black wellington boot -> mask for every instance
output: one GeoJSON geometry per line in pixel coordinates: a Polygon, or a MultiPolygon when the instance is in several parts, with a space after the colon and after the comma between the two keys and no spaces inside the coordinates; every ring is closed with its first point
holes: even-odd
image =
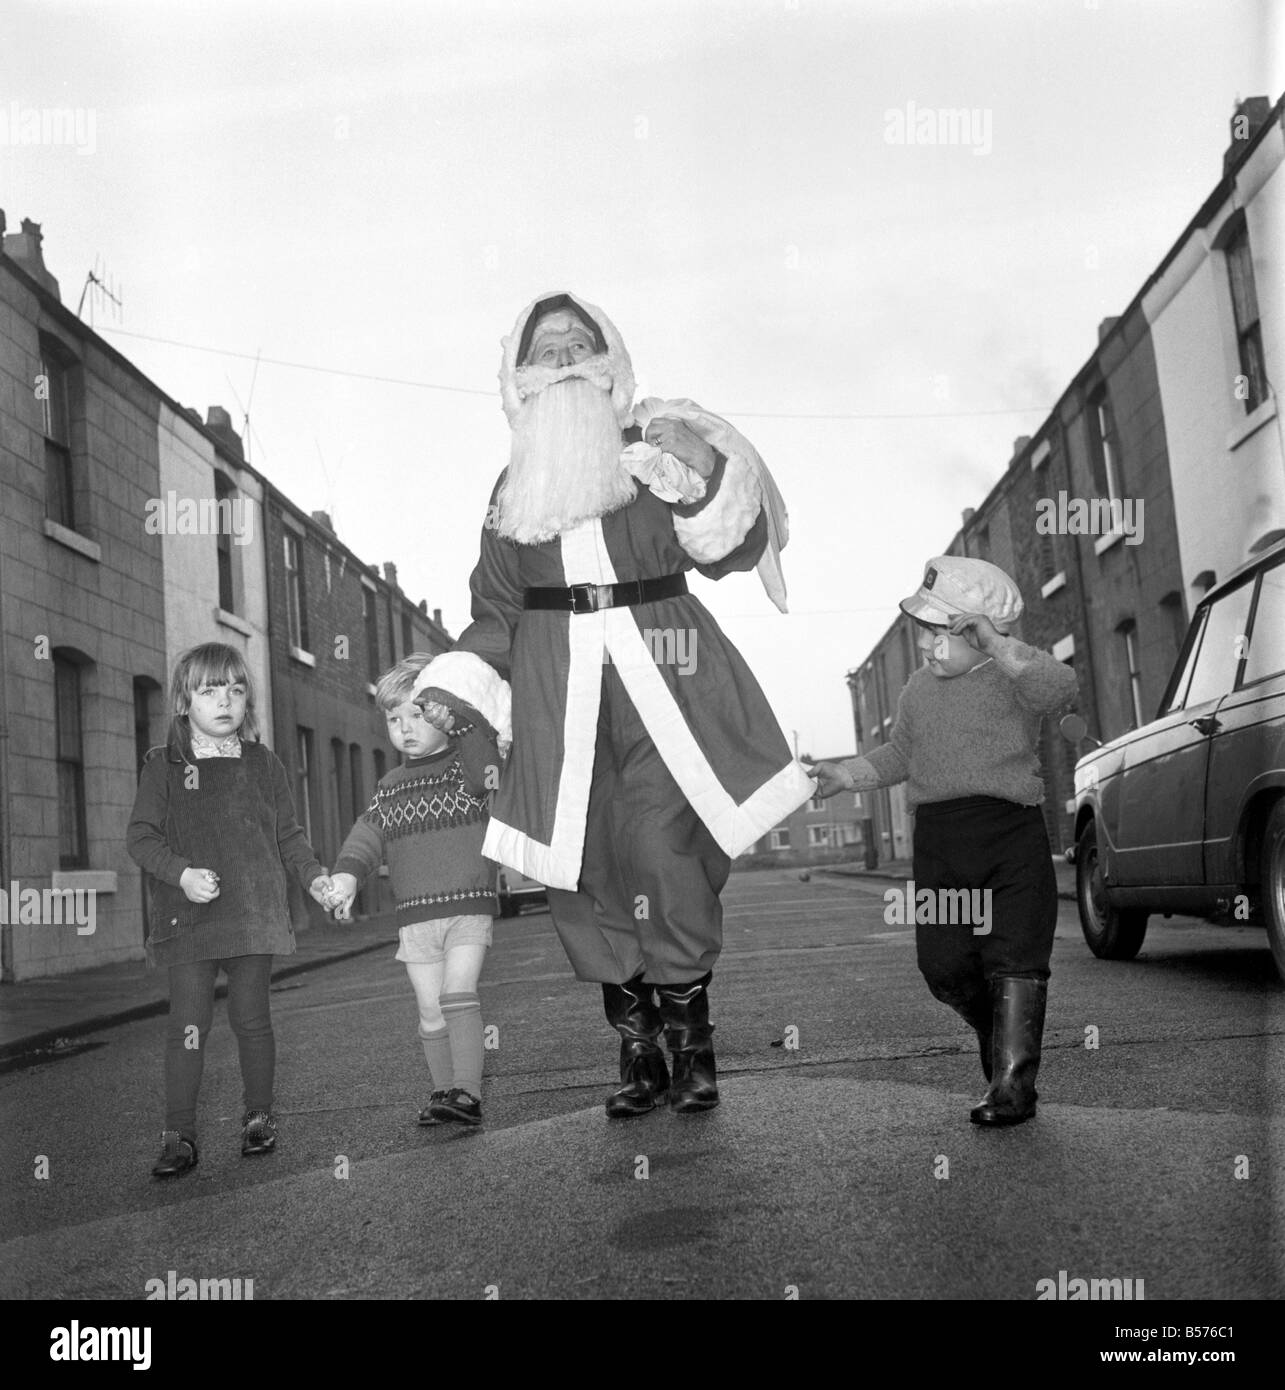
{"type": "Polygon", "coordinates": [[[711,1109],[719,1104],[714,1052],[711,1040],[713,1029],[709,1022],[709,1005],[706,987],[713,975],[708,973],[700,979],[685,985],[656,985],[660,1013],[664,1021],[667,1042],[672,1056],[672,1078],[668,1095],[671,1108],[682,1113],[711,1109]]]}
{"type": "Polygon", "coordinates": [[[622,985],[603,983],[604,1007],[607,1020],[621,1035],[620,1069],[622,1085],[608,1097],[605,1108],[609,1118],[633,1117],[650,1112],[669,1087],[669,1076],[663,1051],[658,1044],[663,1022],[653,999],[653,988],[638,976],[622,985]]]}
{"type": "Polygon", "coordinates": [[[984,987],[976,995],[964,1002],[952,1005],[956,1011],[975,1031],[978,1038],[980,1058],[985,1078],[990,1083],[993,1075],[992,1053],[994,1012],[990,990],[984,987]]]}
{"type": "Polygon", "coordinates": [[[994,1039],[993,1048],[994,1077],[984,1098],[971,1112],[971,1122],[991,1126],[1017,1124],[1034,1117],[1038,1097],[1035,1082],[1040,1062],[1047,993],[1047,981],[1002,975],[992,981],[994,1039]]]}

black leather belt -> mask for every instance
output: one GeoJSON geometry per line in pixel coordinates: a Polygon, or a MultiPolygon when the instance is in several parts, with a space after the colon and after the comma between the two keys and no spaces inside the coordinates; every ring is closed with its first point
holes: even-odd
{"type": "Polygon", "coordinates": [[[566,587],[529,587],[524,592],[524,608],[567,611],[578,614],[592,613],[604,608],[642,604],[680,596],[688,592],[685,575],[680,573],[662,577],[611,584],[579,584],[566,587]]]}

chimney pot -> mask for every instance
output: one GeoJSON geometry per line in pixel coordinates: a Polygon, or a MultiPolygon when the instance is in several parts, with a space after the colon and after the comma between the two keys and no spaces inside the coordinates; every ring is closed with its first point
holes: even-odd
{"type": "Polygon", "coordinates": [[[433,617],[433,621],[438,627],[442,627],[442,610],[439,608],[434,608],[432,616],[433,617]]]}
{"type": "Polygon", "coordinates": [[[3,239],[4,253],[17,264],[47,292],[60,300],[58,280],[47,269],[43,260],[41,226],[28,218],[23,218],[20,233],[5,235],[3,239]]]}
{"type": "Polygon", "coordinates": [[[1254,96],[1235,103],[1230,123],[1230,143],[1223,158],[1223,174],[1227,174],[1244,152],[1250,143],[1270,118],[1272,103],[1268,96],[1254,96]]]}
{"type": "Polygon", "coordinates": [[[383,572],[385,580],[389,585],[395,588],[398,588],[397,571],[396,565],[392,562],[383,562],[383,572]]]}

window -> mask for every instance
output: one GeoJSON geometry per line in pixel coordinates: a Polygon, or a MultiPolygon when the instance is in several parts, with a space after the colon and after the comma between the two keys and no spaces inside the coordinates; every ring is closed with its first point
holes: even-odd
{"type": "Polygon", "coordinates": [[[214,482],[217,514],[219,521],[216,537],[218,577],[218,605],[224,612],[235,613],[233,582],[232,526],[230,521],[233,514],[232,502],[236,490],[222,474],[216,472],[214,482]]]}
{"type": "Polygon", "coordinates": [[[1090,434],[1090,463],[1097,494],[1115,501],[1121,498],[1121,483],[1114,420],[1109,397],[1105,388],[1100,388],[1089,398],[1090,434]]]}
{"type": "Polygon", "coordinates": [[[1144,722],[1141,697],[1141,675],[1138,662],[1136,624],[1133,619],[1128,619],[1117,628],[1123,642],[1125,665],[1128,675],[1128,707],[1132,712],[1133,724],[1129,727],[1138,728],[1144,722]]]}
{"type": "Polygon", "coordinates": [[[370,684],[377,684],[380,674],[378,619],[374,592],[362,585],[362,608],[366,647],[367,669],[367,679],[370,684]]]}
{"type": "Polygon", "coordinates": [[[1241,374],[1244,378],[1242,395],[1246,413],[1252,412],[1266,397],[1266,374],[1261,330],[1252,261],[1246,226],[1243,222],[1225,246],[1241,374]]]}
{"type": "Polygon", "coordinates": [[[1236,668],[1244,646],[1242,639],[1246,632],[1250,599],[1253,591],[1253,582],[1244,582],[1203,611],[1203,618],[1187,656],[1167,709],[1190,708],[1219,698],[1231,690],[1236,668]]]}
{"type": "Polygon", "coordinates": [[[349,748],[351,822],[357,820],[364,810],[366,805],[362,791],[361,752],[359,745],[353,743],[349,748]]]}
{"type": "Polygon", "coordinates": [[[42,338],[39,370],[47,386],[41,403],[44,440],[46,487],[46,513],[49,519],[69,529],[75,528],[74,476],[72,460],[69,398],[71,393],[67,357],[42,338]]]}
{"type": "Polygon", "coordinates": [[[1041,586],[1047,585],[1059,573],[1058,566],[1055,539],[1051,533],[1041,533],[1038,538],[1038,558],[1040,582],[1041,586]]]}
{"type": "Polygon", "coordinates": [[[344,835],[345,813],[346,809],[343,791],[344,767],[346,756],[345,746],[341,739],[331,739],[331,764],[330,769],[332,804],[335,814],[336,833],[340,836],[344,835]]]}
{"type": "Polygon", "coordinates": [[[301,538],[288,529],[284,533],[284,557],[285,563],[289,637],[291,645],[297,649],[308,651],[307,615],[302,567],[302,549],[301,538]]]}
{"type": "Polygon", "coordinates": [[[55,730],[59,839],[59,864],[62,869],[86,867],[88,863],[86,821],[80,666],[68,657],[54,654],[55,693],[55,730]]]}
{"type": "Polygon", "coordinates": [[[826,798],[822,797],[818,795],[811,798],[808,807],[809,811],[817,811],[824,810],[826,806],[826,798]]]}
{"type": "Polygon", "coordinates": [[[1159,606],[1167,621],[1173,642],[1175,655],[1181,651],[1186,634],[1187,622],[1184,612],[1182,596],[1177,590],[1168,593],[1160,599],[1159,606]]]}
{"type": "Polygon", "coordinates": [[[313,839],[311,807],[312,747],[312,731],[299,725],[297,732],[296,815],[310,843],[313,839]]]}
{"type": "Polygon", "coordinates": [[[1285,671],[1285,563],[1279,563],[1262,574],[1245,668],[1242,679],[1243,684],[1285,671]]]}
{"type": "Polygon", "coordinates": [[[822,848],[831,846],[832,829],[830,825],[814,825],[808,827],[810,848],[822,848]]]}
{"type": "Polygon", "coordinates": [[[790,831],[788,827],[782,827],[771,830],[769,837],[769,849],[774,850],[790,849],[790,831]]]}

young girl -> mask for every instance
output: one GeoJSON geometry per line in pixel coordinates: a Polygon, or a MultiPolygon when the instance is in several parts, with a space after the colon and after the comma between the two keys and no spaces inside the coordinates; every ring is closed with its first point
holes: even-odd
{"type": "Polygon", "coordinates": [[[166,1113],[162,1154],[152,1169],[154,1177],[179,1176],[197,1163],[196,1107],[219,967],[228,976],[228,1017],[237,1039],[244,1090],[242,1156],[269,1152],[276,1144],[276,1125],[272,1112],[275,1047],[269,1011],[269,981],[273,954],[292,954],[295,947],[287,900],[286,865],[294,869],[305,888],[320,903],[330,883],[296,820],[285,769],[277,757],[257,740],[253,685],[242,655],[232,647],[212,642],[188,650],[177,661],[171,685],[172,721],[166,745],[148,752],[127,834],[127,851],[150,877],[148,963],[169,969],[170,1005],[165,1057],[166,1113]]]}

